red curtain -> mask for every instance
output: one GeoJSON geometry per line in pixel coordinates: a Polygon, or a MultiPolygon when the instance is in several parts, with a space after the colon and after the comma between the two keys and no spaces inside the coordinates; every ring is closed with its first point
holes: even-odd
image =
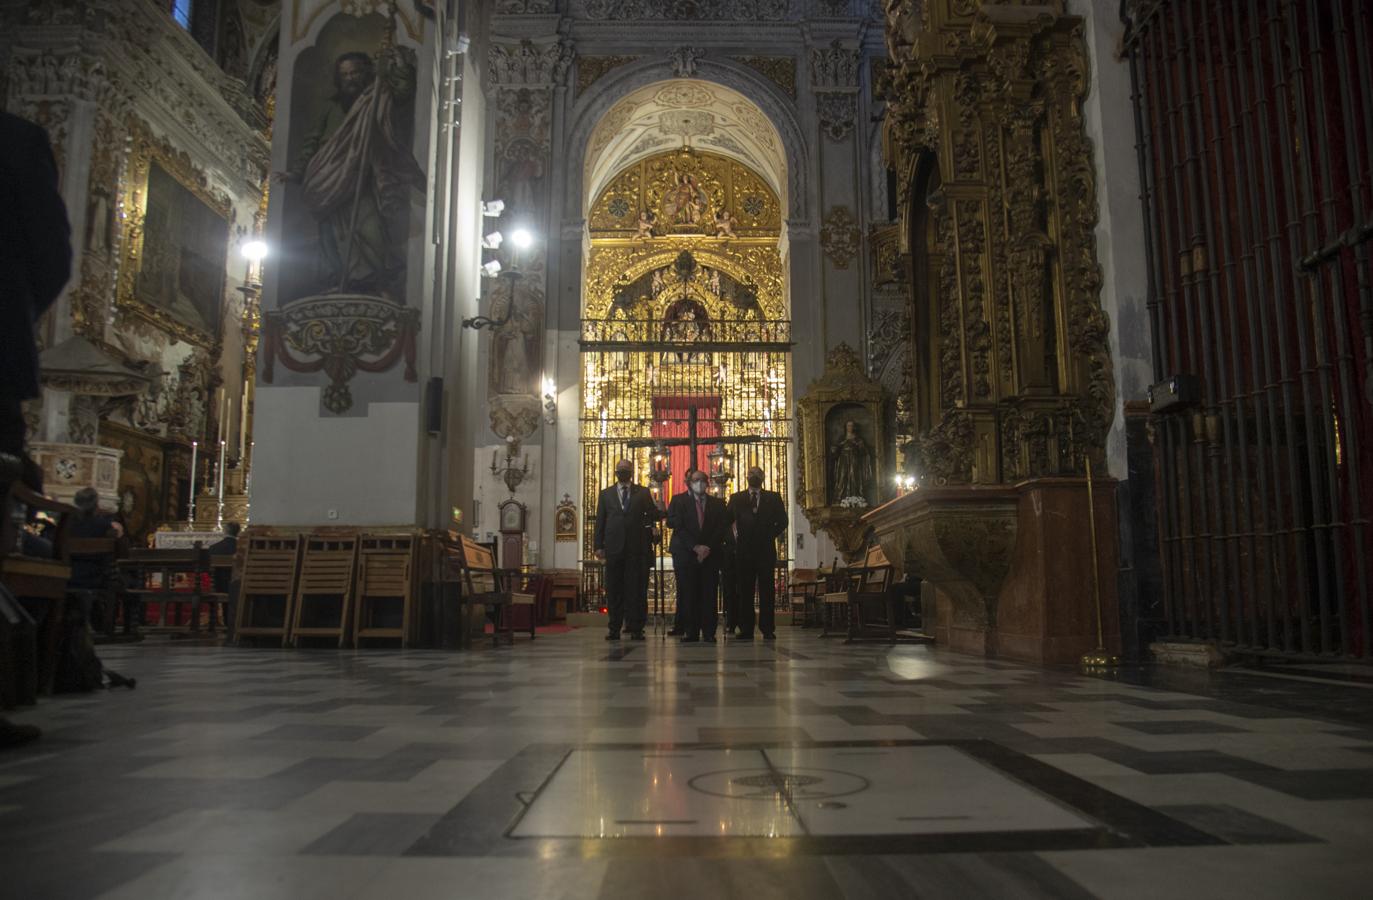
{"type": "MultiPolygon", "coordinates": [[[[687,396],[655,397],[653,401],[654,419],[651,432],[654,439],[689,439],[691,409],[696,407],[698,447],[695,467],[709,472],[708,454],[716,444],[704,442],[720,436],[719,422],[720,398],[716,396],[687,396]]],[[[669,497],[685,490],[685,476],[689,463],[690,447],[686,444],[669,447],[671,475],[669,497]]]]}

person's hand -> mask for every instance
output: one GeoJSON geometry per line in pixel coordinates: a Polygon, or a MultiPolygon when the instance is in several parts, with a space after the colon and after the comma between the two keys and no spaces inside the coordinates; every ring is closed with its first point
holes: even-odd
{"type": "Polygon", "coordinates": [[[124,527],[118,522],[111,522],[111,529],[114,538],[120,538],[124,536],[124,527]]]}
{"type": "Polygon", "coordinates": [[[597,560],[605,560],[605,551],[602,549],[597,549],[594,554],[597,560]]]}
{"type": "Polygon", "coordinates": [[[704,562],[711,552],[709,547],[705,545],[698,545],[693,548],[697,556],[699,562],[704,562]]]}

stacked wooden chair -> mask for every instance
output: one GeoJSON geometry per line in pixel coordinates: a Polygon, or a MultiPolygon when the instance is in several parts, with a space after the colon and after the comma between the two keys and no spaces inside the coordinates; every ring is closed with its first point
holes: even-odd
{"type": "Polygon", "coordinates": [[[340,648],[347,645],[353,601],[359,539],[358,535],[336,536],[319,535],[305,538],[292,609],[291,627],[285,641],[293,646],[302,638],[332,638],[340,648]]]}
{"type": "Polygon", "coordinates": [[[414,639],[416,562],[417,540],[413,535],[365,535],[360,536],[353,644],[358,647],[363,640],[378,639],[399,640],[402,648],[407,648],[414,639]]]}
{"type": "Polygon", "coordinates": [[[239,639],[261,637],[276,638],[285,645],[294,615],[297,569],[301,543],[300,536],[279,537],[249,536],[246,552],[236,619],[235,635],[239,639]]]}

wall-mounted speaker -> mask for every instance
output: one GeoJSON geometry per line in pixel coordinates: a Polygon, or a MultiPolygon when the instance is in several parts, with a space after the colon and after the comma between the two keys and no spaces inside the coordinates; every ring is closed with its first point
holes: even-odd
{"type": "Polygon", "coordinates": [[[437,375],[429,378],[426,384],[424,401],[426,430],[431,435],[438,435],[441,431],[443,415],[443,379],[437,375]]]}

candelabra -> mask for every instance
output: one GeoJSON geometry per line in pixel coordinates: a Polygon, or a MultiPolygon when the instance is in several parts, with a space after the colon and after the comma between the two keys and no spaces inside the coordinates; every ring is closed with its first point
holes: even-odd
{"type": "Polygon", "coordinates": [[[708,455],[710,469],[709,474],[710,480],[714,483],[716,495],[724,499],[728,485],[733,476],[731,466],[733,455],[729,449],[723,444],[718,444],[708,455]]]}
{"type": "Polygon", "coordinates": [[[508,440],[504,465],[498,465],[498,453],[494,450],[491,466],[492,475],[505,483],[513,496],[529,471],[529,463],[527,451],[521,464],[515,463],[519,450],[519,442],[512,438],[508,440]]]}

